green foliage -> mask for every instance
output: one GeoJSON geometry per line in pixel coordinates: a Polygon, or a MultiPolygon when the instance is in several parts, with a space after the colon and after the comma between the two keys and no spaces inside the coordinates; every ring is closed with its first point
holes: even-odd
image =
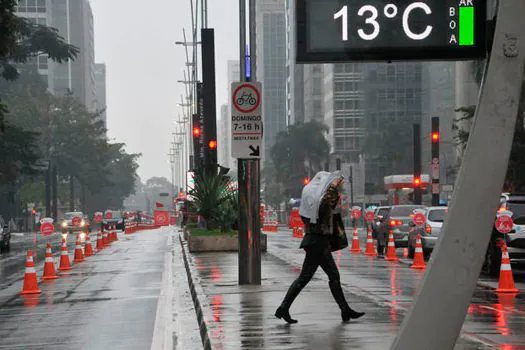
{"type": "Polygon", "coordinates": [[[191,235],[194,236],[217,236],[221,235],[236,236],[238,235],[238,231],[231,230],[226,232],[219,229],[208,230],[206,229],[193,229],[189,231],[191,231],[191,235]]]}
{"type": "Polygon", "coordinates": [[[5,127],[5,134],[0,139],[0,184],[14,184],[18,177],[25,175],[33,175],[37,173],[33,166],[39,158],[38,143],[38,134],[34,132],[24,130],[8,123],[5,127]]]}
{"type": "Polygon", "coordinates": [[[195,180],[194,189],[189,193],[193,198],[194,203],[197,209],[197,213],[205,220],[207,228],[211,230],[220,227],[224,203],[228,201],[230,197],[227,186],[230,178],[224,176],[220,176],[217,174],[207,174],[203,173],[196,177],[195,180]]]}
{"type": "Polygon", "coordinates": [[[226,199],[220,207],[219,219],[221,231],[225,232],[229,232],[233,228],[238,227],[239,221],[239,204],[238,191],[233,191],[225,193],[226,199]]]}
{"type": "Polygon", "coordinates": [[[304,177],[312,176],[317,172],[323,169],[324,162],[328,161],[330,146],[326,140],[325,135],[328,130],[327,126],[315,121],[304,123],[299,123],[289,126],[287,130],[279,133],[276,137],[275,143],[270,151],[270,155],[275,171],[275,177],[269,178],[266,184],[275,181],[283,185],[283,195],[288,196],[299,196],[302,190],[304,177]]]}

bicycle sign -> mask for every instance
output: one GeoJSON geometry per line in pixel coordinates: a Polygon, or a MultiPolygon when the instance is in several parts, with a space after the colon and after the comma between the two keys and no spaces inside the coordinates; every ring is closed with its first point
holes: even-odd
{"type": "Polygon", "coordinates": [[[261,98],[259,90],[254,84],[250,83],[243,83],[236,87],[233,94],[233,105],[239,113],[247,114],[255,111],[259,107],[261,98]]]}
{"type": "Polygon", "coordinates": [[[231,122],[231,149],[232,157],[239,159],[260,159],[263,136],[263,127],[261,82],[234,82],[231,86],[232,109],[231,122]]]}

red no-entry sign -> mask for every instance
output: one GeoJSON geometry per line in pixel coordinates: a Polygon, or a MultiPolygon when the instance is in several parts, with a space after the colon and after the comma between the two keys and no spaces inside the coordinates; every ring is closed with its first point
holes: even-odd
{"type": "Polygon", "coordinates": [[[358,209],[354,208],[353,210],[352,208],[351,214],[352,218],[357,219],[359,219],[361,217],[361,213],[360,209],[358,209]]]}
{"type": "Polygon", "coordinates": [[[511,232],[513,228],[513,221],[511,217],[506,215],[503,215],[498,217],[496,221],[495,226],[498,231],[498,232],[506,234],[511,232]]]}
{"type": "Polygon", "coordinates": [[[416,212],[412,218],[413,221],[416,226],[422,226],[425,224],[426,220],[426,218],[424,214],[419,212],[417,214],[416,212]]]}
{"type": "Polygon", "coordinates": [[[368,222],[372,222],[375,218],[375,215],[373,211],[368,211],[365,213],[365,217],[368,222]]]}
{"type": "Polygon", "coordinates": [[[72,220],[72,225],[75,226],[80,226],[81,224],[82,219],[79,217],[74,217],[72,220]]]}
{"type": "Polygon", "coordinates": [[[113,215],[111,211],[107,211],[105,215],[106,219],[112,219],[113,217],[113,215]]]}
{"type": "Polygon", "coordinates": [[[48,222],[45,222],[41,224],[40,228],[40,232],[45,236],[49,236],[53,234],[54,232],[54,226],[52,223],[48,222]]]}
{"type": "Polygon", "coordinates": [[[96,223],[101,223],[103,221],[103,217],[102,213],[96,213],[94,217],[96,223]]]}

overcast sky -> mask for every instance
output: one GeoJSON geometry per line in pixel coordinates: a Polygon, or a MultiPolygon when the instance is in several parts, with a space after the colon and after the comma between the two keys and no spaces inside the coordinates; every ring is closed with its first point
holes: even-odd
{"type": "MultiPolygon", "coordinates": [[[[95,51],[96,61],[107,64],[107,112],[109,137],[126,143],[128,152],[142,153],[138,172],[143,181],[153,176],[171,177],[168,153],[174,129],[174,121],[182,111],[177,105],[180,101],[180,95],[184,93],[184,85],[176,82],[183,79],[185,52],[183,46],[175,46],[174,41],[182,41],[182,28],[186,29],[187,36],[191,29],[190,0],[157,0],[153,2],[141,0],[90,0],[95,18],[95,51]]],[[[217,102],[218,106],[226,102],[227,87],[227,59],[237,59],[238,43],[238,0],[218,0],[209,2],[209,26],[215,28],[217,102]]]]}

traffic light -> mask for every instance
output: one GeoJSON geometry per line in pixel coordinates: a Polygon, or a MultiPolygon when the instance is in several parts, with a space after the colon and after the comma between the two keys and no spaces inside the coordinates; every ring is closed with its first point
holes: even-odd
{"type": "Polygon", "coordinates": [[[420,187],[421,185],[421,181],[420,177],[414,177],[413,183],[414,187],[420,187]]]}
{"type": "Polygon", "coordinates": [[[201,133],[201,131],[200,127],[196,126],[194,126],[193,129],[193,136],[197,138],[200,137],[201,133]]]}
{"type": "Polygon", "coordinates": [[[431,124],[431,177],[432,189],[431,187],[432,197],[432,205],[435,206],[439,205],[440,199],[440,138],[439,121],[439,117],[432,117],[431,124]]]}
{"type": "Polygon", "coordinates": [[[431,139],[432,139],[432,143],[438,143],[440,139],[440,135],[439,132],[432,132],[431,139]]]}
{"type": "Polygon", "coordinates": [[[210,140],[208,144],[209,149],[212,150],[216,149],[217,147],[217,142],[214,140],[210,140]]]}
{"type": "Polygon", "coordinates": [[[37,212],[36,209],[32,209],[31,211],[32,215],[36,215],[37,212]]]}
{"type": "Polygon", "coordinates": [[[310,178],[304,178],[303,180],[303,184],[306,185],[308,185],[310,181],[310,178]]]}

